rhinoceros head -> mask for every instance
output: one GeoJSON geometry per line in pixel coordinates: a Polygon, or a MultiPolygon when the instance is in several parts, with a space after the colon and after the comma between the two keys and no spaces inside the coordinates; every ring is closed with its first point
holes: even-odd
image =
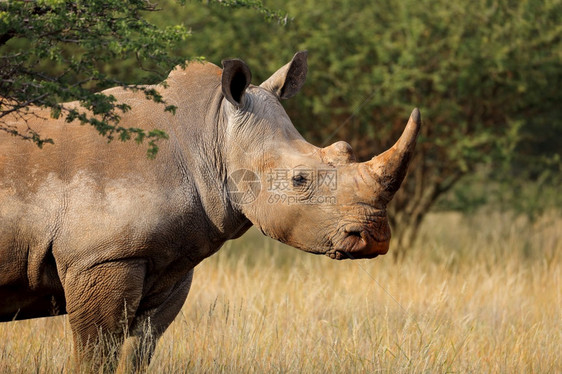
{"type": "Polygon", "coordinates": [[[414,148],[421,121],[419,111],[415,108],[402,135],[392,148],[366,162],[358,163],[349,144],[339,141],[327,147],[319,148],[307,142],[297,131],[280,103],[280,99],[286,99],[296,94],[304,83],[307,71],[306,52],[298,52],[292,60],[259,86],[250,85],[251,74],[246,64],[240,60],[223,60],[222,89],[225,100],[223,107],[227,120],[228,174],[227,191],[234,206],[265,234],[280,241],[309,252],[327,255],[334,259],[355,258],[373,258],[388,251],[390,236],[386,207],[404,179],[414,148]]]}

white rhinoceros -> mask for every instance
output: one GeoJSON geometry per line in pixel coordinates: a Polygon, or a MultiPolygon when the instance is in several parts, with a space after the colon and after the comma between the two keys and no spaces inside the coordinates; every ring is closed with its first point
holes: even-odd
{"type": "Polygon", "coordinates": [[[121,124],[128,127],[157,128],[165,130],[170,138],[161,144],[156,160],[147,159],[145,149],[133,143],[107,142],[95,130],[59,119],[49,119],[49,111],[33,108],[23,122],[56,142],[42,150],[4,133],[0,134],[0,322],[68,313],[78,357],[91,358],[93,346],[108,337],[119,346],[124,343],[127,361],[137,366],[148,362],[157,340],[181,309],[189,290],[194,267],[221,247],[228,240],[241,236],[252,224],[272,238],[306,251],[339,259],[373,258],[389,249],[390,232],[385,208],[404,178],[420,126],[420,114],[415,108],[400,139],[391,149],[364,163],[356,163],[350,145],[340,141],[322,149],[310,144],[295,129],[279,101],[294,96],[304,84],[307,71],[306,52],[301,52],[260,86],[250,85],[251,73],[245,62],[236,59],[223,61],[223,69],[209,63],[191,63],[185,69],[175,68],[163,85],[154,86],[168,103],[178,107],[175,115],[163,111],[162,105],[145,99],[143,93],[114,88],[103,92],[132,107],[123,117],[121,124]]]}

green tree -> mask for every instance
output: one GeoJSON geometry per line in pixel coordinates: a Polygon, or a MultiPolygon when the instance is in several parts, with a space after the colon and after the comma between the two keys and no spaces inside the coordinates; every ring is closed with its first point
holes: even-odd
{"type": "MultiPolygon", "coordinates": [[[[140,142],[146,137],[150,143],[150,150],[153,154],[156,149],[155,141],[166,136],[162,131],[152,131],[147,134],[139,128],[126,128],[119,126],[120,114],[130,109],[126,104],[116,102],[113,96],[95,92],[100,89],[118,85],[131,89],[143,91],[148,98],[161,103],[162,99],[155,90],[115,79],[103,71],[103,64],[112,63],[134,56],[140,67],[150,75],[161,76],[174,65],[184,63],[184,59],[171,57],[165,51],[179,41],[185,40],[189,34],[181,25],[171,26],[161,29],[145,20],[142,13],[156,10],[156,6],[142,0],[114,1],[77,1],[46,0],[42,1],[9,1],[0,3],[0,62],[0,130],[35,142],[40,146],[53,140],[43,138],[32,127],[23,132],[1,119],[12,113],[23,119],[30,105],[50,108],[52,117],[64,116],[68,122],[75,120],[92,125],[104,136],[111,140],[116,136],[123,141],[133,137],[140,142]],[[79,100],[84,110],[71,109],[61,102],[79,100]]],[[[165,110],[174,110],[170,105],[165,110]]]]}
{"type": "Polygon", "coordinates": [[[312,141],[322,146],[341,139],[350,141],[360,159],[366,159],[392,145],[402,129],[412,108],[419,105],[423,119],[423,130],[411,171],[390,209],[393,226],[398,227],[394,253],[403,253],[411,244],[425,215],[442,195],[482,165],[487,165],[494,175],[506,164],[512,172],[518,168],[546,168],[537,161],[542,158],[551,160],[553,170],[560,170],[560,137],[562,130],[559,88],[562,82],[562,0],[479,0],[471,2],[440,0],[338,0],[327,2],[309,0],[269,1],[268,6],[285,8],[293,20],[285,27],[258,22],[255,16],[244,10],[227,13],[215,6],[191,10],[181,16],[196,33],[186,49],[189,53],[204,53],[215,62],[227,56],[239,56],[251,64],[258,84],[283,61],[288,61],[295,50],[309,50],[309,77],[302,94],[284,104],[296,126],[312,141]],[[548,143],[551,148],[539,146],[548,143]]]}

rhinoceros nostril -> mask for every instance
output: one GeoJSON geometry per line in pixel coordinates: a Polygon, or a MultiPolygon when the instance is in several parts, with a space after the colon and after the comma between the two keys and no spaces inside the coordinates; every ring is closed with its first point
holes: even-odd
{"type": "Polygon", "coordinates": [[[347,234],[347,236],[353,237],[362,238],[361,231],[348,231],[347,234]]]}
{"type": "Polygon", "coordinates": [[[354,229],[349,229],[345,231],[345,237],[342,243],[346,249],[350,252],[363,250],[368,244],[368,240],[366,240],[367,235],[364,231],[358,228],[357,229],[353,228],[354,229]]]}

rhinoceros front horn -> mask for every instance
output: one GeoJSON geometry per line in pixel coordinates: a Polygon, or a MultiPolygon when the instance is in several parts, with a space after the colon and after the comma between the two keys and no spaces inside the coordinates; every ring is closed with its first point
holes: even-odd
{"type": "Polygon", "coordinates": [[[378,199],[385,205],[391,200],[395,193],[399,188],[406,174],[408,166],[413,154],[418,133],[421,126],[421,116],[419,111],[416,107],[412,112],[408,122],[401,136],[395,144],[389,149],[383,153],[374,157],[365,163],[370,173],[377,181],[380,185],[381,190],[378,199]]]}

